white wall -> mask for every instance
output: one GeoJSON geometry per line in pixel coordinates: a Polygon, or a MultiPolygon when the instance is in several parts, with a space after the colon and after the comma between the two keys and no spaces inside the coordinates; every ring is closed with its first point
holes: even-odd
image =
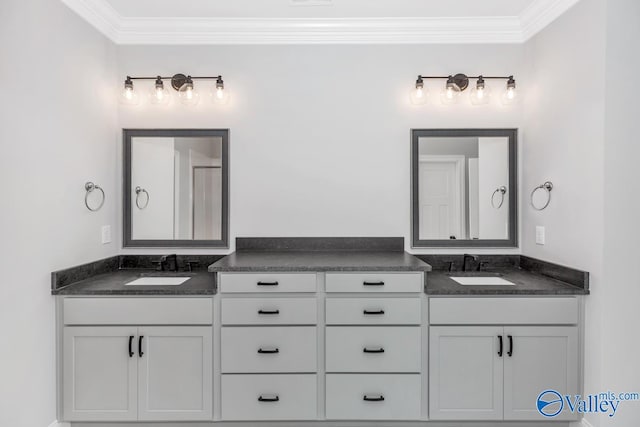
{"type": "MultiPolygon", "coordinates": [[[[418,74],[446,74],[455,72],[520,75],[522,71],[522,46],[514,45],[428,46],[123,46],[118,48],[120,76],[158,74],[169,75],[179,72],[201,75],[222,74],[233,96],[229,105],[217,106],[204,102],[191,110],[179,104],[162,108],[146,105],[120,107],[120,127],[230,128],[230,233],[233,240],[237,236],[404,236],[408,247],[410,224],[410,128],[435,127],[518,127],[522,125],[521,106],[505,107],[498,104],[474,107],[466,100],[458,106],[413,106],[408,103],[409,91],[418,74]]],[[[497,95],[503,85],[498,83],[494,89],[497,95]]],[[[196,82],[196,87],[204,88],[206,83],[196,82]]],[[[151,252],[131,249],[124,252],[151,252]]],[[[444,81],[435,83],[440,90],[444,81]]]]}
{"type": "MultiPolygon", "coordinates": [[[[640,38],[640,3],[636,0],[608,0],[607,5],[606,88],[606,110],[604,156],[604,277],[606,287],[603,322],[603,386],[617,392],[640,391],[640,341],[637,328],[640,323],[640,281],[637,276],[637,267],[640,254],[638,243],[640,239],[640,178],[638,164],[640,157],[640,143],[637,124],[640,117],[640,108],[637,89],[628,86],[628,82],[636,82],[640,72],[640,59],[630,46],[636,46],[640,38]]],[[[603,418],[603,425],[635,427],[640,419],[640,402],[624,402],[614,420],[603,418]]]]}
{"type": "Polygon", "coordinates": [[[15,427],[46,427],[56,418],[54,299],[50,294],[50,271],[116,254],[118,245],[102,245],[100,241],[100,225],[116,223],[115,201],[119,192],[115,170],[117,141],[115,103],[113,98],[115,50],[113,45],[58,1],[42,0],[3,0],[0,5],[0,79],[3,83],[0,105],[0,181],[2,194],[0,212],[0,269],[2,276],[0,291],[0,425],[15,427]],[[106,190],[107,200],[101,211],[91,214],[84,206],[84,183],[89,180],[96,182],[106,190]]]}
{"type": "MultiPolygon", "coordinates": [[[[583,0],[524,45],[528,71],[523,84],[527,89],[527,99],[524,104],[525,124],[523,151],[522,205],[522,254],[590,271],[592,295],[586,298],[585,377],[585,392],[595,393],[602,391],[602,327],[602,302],[610,284],[603,279],[603,219],[605,107],[605,2],[598,0],[583,0]],[[529,204],[529,194],[533,188],[547,180],[554,182],[551,204],[542,212],[534,211],[529,204]],[[535,228],[538,224],[546,227],[546,246],[535,245],[535,228]]],[[[586,417],[594,426],[598,426],[602,417],[596,416],[586,417]]]]}

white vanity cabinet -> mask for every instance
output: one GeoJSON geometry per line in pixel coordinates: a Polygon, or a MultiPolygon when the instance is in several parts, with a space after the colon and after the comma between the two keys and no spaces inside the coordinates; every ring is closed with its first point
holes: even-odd
{"type": "Polygon", "coordinates": [[[62,303],[62,365],[61,369],[63,414],[64,421],[196,421],[212,419],[213,350],[212,345],[212,298],[127,298],[63,298],[62,303]],[[171,319],[172,324],[167,324],[167,319],[171,319]]]}
{"type": "MultiPolygon", "coordinates": [[[[556,298],[516,297],[492,298],[430,298],[429,386],[430,420],[540,420],[541,416],[536,409],[537,396],[544,390],[552,389],[564,394],[577,395],[579,366],[578,349],[578,302],[576,298],[568,297],[556,298]]],[[[575,420],[578,416],[565,411],[554,420],[575,420]]]]}

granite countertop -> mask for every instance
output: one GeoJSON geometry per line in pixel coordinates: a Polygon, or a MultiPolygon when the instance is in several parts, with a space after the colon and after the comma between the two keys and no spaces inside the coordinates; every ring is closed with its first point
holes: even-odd
{"type": "Polygon", "coordinates": [[[389,271],[402,272],[411,271],[426,272],[431,271],[431,266],[418,258],[402,251],[276,251],[241,251],[235,252],[221,259],[209,266],[208,272],[286,272],[309,271],[321,272],[336,271],[389,271]]]}

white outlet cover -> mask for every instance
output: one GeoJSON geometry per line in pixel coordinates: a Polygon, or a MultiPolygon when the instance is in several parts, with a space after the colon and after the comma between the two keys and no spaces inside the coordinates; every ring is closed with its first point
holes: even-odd
{"type": "Polygon", "coordinates": [[[544,245],[545,243],[545,227],[543,226],[536,226],[535,236],[536,242],[536,244],[540,245],[544,245]]]}
{"type": "Polygon", "coordinates": [[[111,243],[111,226],[109,225],[103,225],[101,231],[101,238],[102,244],[106,244],[111,243]]]}

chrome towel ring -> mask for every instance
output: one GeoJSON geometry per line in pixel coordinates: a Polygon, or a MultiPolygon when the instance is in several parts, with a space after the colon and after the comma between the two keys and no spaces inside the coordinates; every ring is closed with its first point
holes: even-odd
{"type": "Polygon", "coordinates": [[[533,189],[530,195],[530,202],[532,207],[536,210],[541,211],[547,208],[550,203],[551,199],[551,192],[553,188],[553,182],[547,181],[542,184],[538,186],[533,189]],[[536,206],[534,199],[535,193],[539,190],[545,190],[547,195],[546,202],[541,206],[536,206]]]}
{"type": "Polygon", "coordinates": [[[492,194],[491,199],[491,203],[492,207],[496,209],[500,209],[504,202],[505,195],[507,191],[507,187],[505,186],[499,186],[492,194]],[[496,194],[500,194],[500,201],[496,207],[495,200],[495,196],[496,194]]]}
{"type": "Polygon", "coordinates": [[[149,194],[146,189],[144,189],[139,186],[138,185],[135,189],[136,196],[136,200],[135,202],[137,207],[141,210],[145,209],[148,206],[149,202],[149,194]],[[143,193],[146,195],[146,201],[143,206],[142,204],[141,206],[140,199],[140,194],[143,193]]]}
{"type": "Polygon", "coordinates": [[[103,189],[99,186],[90,181],[85,183],[85,188],[86,192],[84,201],[86,206],[88,210],[94,212],[100,210],[103,205],[105,201],[105,193],[103,189]],[[97,207],[93,208],[89,205],[89,199],[88,201],[89,195],[95,190],[99,190],[101,194],[101,201],[97,207]]]}

